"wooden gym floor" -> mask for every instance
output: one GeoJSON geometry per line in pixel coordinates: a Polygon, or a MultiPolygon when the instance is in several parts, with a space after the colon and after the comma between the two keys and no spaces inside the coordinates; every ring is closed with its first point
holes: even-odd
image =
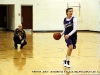
{"type": "Polygon", "coordinates": [[[77,49],[73,50],[73,52],[71,58],[70,57],[71,63],[71,69],[63,67],[63,65],[62,63],[65,58],[66,52],[67,49],[66,44],[63,37],[58,41],[54,40],[52,36],[54,34],[52,33],[34,33],[28,32],[27,35],[27,40],[28,44],[23,48],[25,49],[19,50],[21,49],[15,50],[13,47],[13,32],[8,32],[4,31],[6,32],[0,32],[0,75],[92,75],[97,74],[95,75],[100,75],[100,40],[99,33],[89,32],[78,32],[78,38],[77,45],[77,49]],[[45,71],[45,73],[42,72],[45,71]],[[87,74],[86,72],[87,70],[87,74]],[[67,72],[64,72],[65,71],[67,72]],[[71,72],[68,72],[69,71],[71,72]],[[79,71],[81,72],[78,72],[79,71]],[[93,71],[95,72],[92,72],[93,71]]]}

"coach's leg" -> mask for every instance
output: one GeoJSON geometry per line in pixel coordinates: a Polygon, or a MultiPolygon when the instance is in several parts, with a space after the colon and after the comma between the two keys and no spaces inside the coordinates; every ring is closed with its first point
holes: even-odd
{"type": "Polygon", "coordinates": [[[18,40],[19,42],[19,37],[18,36],[14,36],[13,38],[14,44],[15,49],[17,49],[18,45],[17,47],[18,40]]]}
{"type": "Polygon", "coordinates": [[[25,39],[22,45],[21,43],[21,47],[20,47],[22,50],[23,46],[25,46],[27,43],[25,39]]]}

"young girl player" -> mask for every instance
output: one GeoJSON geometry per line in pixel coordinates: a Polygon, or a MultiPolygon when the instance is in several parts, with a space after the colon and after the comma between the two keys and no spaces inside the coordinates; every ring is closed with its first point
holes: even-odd
{"type": "Polygon", "coordinates": [[[77,36],[77,30],[76,32],[77,24],[77,19],[72,15],[73,13],[73,8],[68,8],[67,7],[66,12],[67,17],[65,17],[63,22],[64,26],[64,29],[61,35],[65,34],[64,35],[65,41],[67,44],[68,49],[67,52],[66,56],[66,60],[63,61],[64,66],[68,67],[69,69],[70,67],[70,58],[72,51],[72,50],[76,48],[77,36]]]}

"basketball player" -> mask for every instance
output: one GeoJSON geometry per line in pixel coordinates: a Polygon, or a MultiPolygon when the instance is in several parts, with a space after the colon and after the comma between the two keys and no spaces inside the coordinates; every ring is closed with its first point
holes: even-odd
{"type": "Polygon", "coordinates": [[[20,49],[22,49],[24,45],[26,45],[27,44],[26,39],[26,34],[24,30],[22,28],[22,24],[18,25],[18,28],[15,29],[14,34],[13,41],[14,39],[14,46],[16,50],[18,46],[17,45],[17,44],[21,44],[20,49]]]}
{"type": "Polygon", "coordinates": [[[65,17],[63,23],[64,25],[64,29],[61,35],[65,34],[64,35],[65,41],[67,45],[68,48],[66,56],[66,60],[63,61],[64,65],[65,66],[69,68],[70,68],[70,58],[72,51],[72,50],[76,48],[77,36],[77,30],[76,32],[77,24],[77,20],[73,15],[73,8],[68,8],[67,7],[66,12],[67,17],[65,17]]]}

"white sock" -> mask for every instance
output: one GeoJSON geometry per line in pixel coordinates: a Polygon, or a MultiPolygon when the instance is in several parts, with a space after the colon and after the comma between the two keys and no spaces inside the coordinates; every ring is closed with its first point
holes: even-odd
{"type": "Polygon", "coordinates": [[[70,57],[70,56],[67,55],[66,57],[66,61],[69,61],[70,57]]]}

